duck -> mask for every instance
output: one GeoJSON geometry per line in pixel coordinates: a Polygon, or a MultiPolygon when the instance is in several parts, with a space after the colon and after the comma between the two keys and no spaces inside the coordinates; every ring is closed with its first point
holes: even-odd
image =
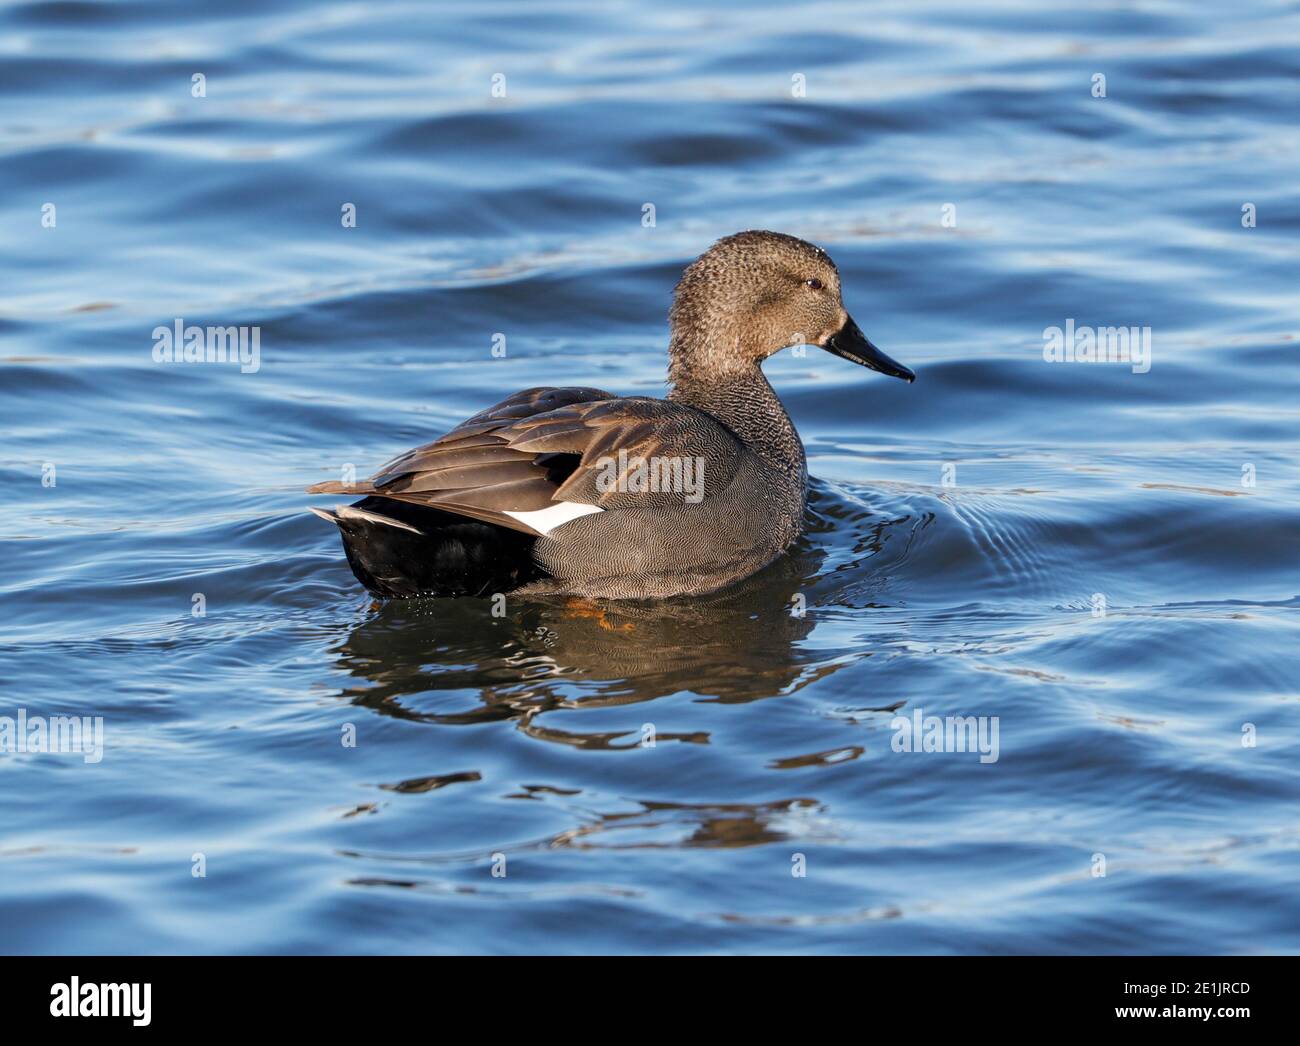
{"type": "Polygon", "coordinates": [[[842,302],[839,270],[825,250],[792,235],[755,229],[721,238],[689,265],[677,284],[669,314],[667,397],[622,396],[590,387],[534,387],[515,393],[430,442],[398,455],[365,481],[316,483],[306,492],[360,497],[353,503],[309,510],[338,527],[348,565],[361,585],[379,599],[434,597],[554,596],[590,600],[660,600],[715,592],[758,573],[783,555],[803,532],[808,485],[806,452],[790,417],[761,369],[765,360],[788,346],[817,346],[846,361],[912,383],[915,373],[878,349],[863,333],[842,302]]]}

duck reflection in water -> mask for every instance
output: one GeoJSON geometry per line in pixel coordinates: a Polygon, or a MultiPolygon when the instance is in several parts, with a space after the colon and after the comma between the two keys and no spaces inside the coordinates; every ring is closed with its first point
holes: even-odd
{"type": "Polygon", "coordinates": [[[449,725],[518,718],[522,730],[540,739],[605,748],[639,746],[639,734],[575,735],[541,726],[540,713],[557,708],[601,707],[642,702],[687,690],[724,703],[742,702],[794,692],[820,676],[794,645],[812,632],[816,616],[801,609],[802,597],[814,582],[819,552],[805,550],[725,592],[686,601],[646,602],[505,598],[503,617],[492,617],[493,600],[439,600],[388,602],[353,631],[339,649],[340,665],[365,682],[345,689],[342,696],[382,714],[449,725]],[[466,692],[477,692],[478,705],[467,705],[466,692]]]}
{"type": "MultiPolygon", "coordinates": [[[[338,666],[358,679],[339,696],[387,716],[450,725],[517,719],[522,730],[539,739],[604,748],[633,748],[641,742],[635,733],[575,735],[542,726],[539,715],[551,709],[593,708],[644,702],[686,691],[725,705],[790,694],[850,663],[854,658],[827,660],[826,651],[803,649],[825,608],[859,601],[864,582],[881,569],[873,563],[892,533],[910,529],[910,519],[848,521],[853,508],[814,484],[808,532],[789,555],[758,574],[714,594],[667,601],[616,601],[506,596],[504,600],[435,599],[396,601],[378,605],[338,646],[338,666]],[[845,531],[860,528],[851,547],[852,563],[828,570],[820,535],[845,531]],[[493,617],[493,605],[503,606],[503,616],[493,617]]],[[[868,657],[870,648],[845,652],[868,657]]]]}

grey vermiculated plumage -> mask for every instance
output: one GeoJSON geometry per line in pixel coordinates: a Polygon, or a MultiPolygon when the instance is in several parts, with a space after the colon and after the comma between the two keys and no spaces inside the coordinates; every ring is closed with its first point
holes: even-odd
{"type": "Polygon", "coordinates": [[[679,282],[670,314],[669,397],[620,397],[591,387],[525,389],[466,421],[441,438],[393,459],[366,482],[316,484],[308,492],[365,495],[365,501],[333,513],[312,509],[339,525],[352,569],[371,591],[381,596],[486,594],[484,586],[514,583],[519,593],[615,598],[658,598],[713,591],[762,569],[790,546],[802,531],[807,485],[806,459],[797,431],[761,370],[762,360],[790,344],[821,345],[856,362],[912,380],[910,372],[877,353],[852,323],[841,302],[839,274],[826,252],[792,236],[756,230],[723,238],[687,268],[679,282]],[[701,460],[703,491],[697,502],[687,490],[631,490],[605,482],[621,451],[627,460],[701,460]],[[551,528],[519,515],[553,508],[560,502],[600,508],[551,528]],[[853,352],[840,350],[847,331],[856,337],[853,352]]]}

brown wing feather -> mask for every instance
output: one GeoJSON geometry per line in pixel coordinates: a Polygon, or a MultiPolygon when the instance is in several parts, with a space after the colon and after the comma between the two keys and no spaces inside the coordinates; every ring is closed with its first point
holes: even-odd
{"type": "Polygon", "coordinates": [[[647,398],[619,398],[593,388],[535,388],[522,391],[467,420],[439,439],[394,458],[364,483],[319,483],[308,492],[374,495],[438,508],[530,534],[540,533],[505,513],[541,510],[560,500],[614,507],[628,504],[681,503],[681,493],[632,494],[599,488],[597,478],[623,450],[629,459],[692,456],[706,459],[706,491],[726,486],[735,470],[741,448],[735,437],[707,414],[671,402],[647,398]],[[552,466],[558,454],[577,456],[578,464],[568,478],[554,479],[552,466]]]}

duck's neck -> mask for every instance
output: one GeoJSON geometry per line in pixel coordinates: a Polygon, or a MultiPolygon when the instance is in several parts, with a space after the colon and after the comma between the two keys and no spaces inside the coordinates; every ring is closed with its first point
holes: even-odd
{"type": "Polygon", "coordinates": [[[703,410],[722,422],[767,464],[801,488],[806,484],[806,463],[803,445],[788,414],[757,363],[738,364],[724,373],[685,366],[681,353],[674,352],[669,377],[672,387],[667,399],[703,410]]]}

